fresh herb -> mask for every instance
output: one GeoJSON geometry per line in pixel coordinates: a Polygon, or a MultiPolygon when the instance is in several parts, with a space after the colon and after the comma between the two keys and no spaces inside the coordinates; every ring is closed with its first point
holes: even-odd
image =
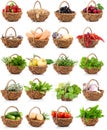
{"type": "Polygon", "coordinates": [[[50,65],[51,64],[55,62],[51,59],[46,59],[47,64],[49,64],[50,65]]]}
{"type": "Polygon", "coordinates": [[[81,61],[80,62],[80,66],[82,69],[87,68],[89,69],[94,68],[98,68],[99,69],[104,65],[103,62],[98,60],[97,58],[93,57],[90,59],[86,57],[82,57],[81,61]]]}
{"type": "Polygon", "coordinates": [[[49,120],[50,119],[48,114],[46,113],[42,113],[42,114],[44,118],[44,120],[49,120]]]}
{"type": "Polygon", "coordinates": [[[98,2],[97,7],[98,9],[103,10],[105,8],[99,3],[98,2]]]}
{"type": "Polygon", "coordinates": [[[23,85],[22,87],[19,83],[17,84],[12,84],[7,87],[6,90],[11,91],[21,91],[23,89],[23,85]]]}
{"type": "Polygon", "coordinates": [[[65,98],[73,99],[77,97],[78,97],[78,96],[81,92],[81,88],[76,85],[77,84],[70,85],[69,81],[68,83],[60,83],[56,89],[55,89],[57,93],[57,99],[61,99],[63,95],[64,97],[65,98]]]}
{"type": "Polygon", "coordinates": [[[80,115],[78,117],[89,119],[90,119],[93,118],[91,119],[96,118],[100,118],[104,116],[103,114],[102,116],[102,110],[98,109],[99,105],[95,105],[97,106],[91,107],[88,109],[83,109],[85,108],[80,109],[80,115]]]}
{"type": "Polygon", "coordinates": [[[13,57],[9,56],[11,57],[4,57],[2,60],[6,65],[17,66],[21,69],[24,69],[26,66],[27,65],[25,59],[22,58],[22,56],[13,57]]]}

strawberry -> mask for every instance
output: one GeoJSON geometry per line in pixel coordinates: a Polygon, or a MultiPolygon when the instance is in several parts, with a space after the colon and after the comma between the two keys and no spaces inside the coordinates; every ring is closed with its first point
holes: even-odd
{"type": "Polygon", "coordinates": [[[99,9],[98,8],[97,13],[101,13],[101,10],[99,9]]]}
{"type": "Polygon", "coordinates": [[[97,13],[97,10],[95,9],[94,8],[93,13],[97,13]]]}
{"type": "Polygon", "coordinates": [[[13,8],[15,9],[12,9],[13,14],[14,13],[17,13],[17,9],[13,8]]]}
{"type": "Polygon", "coordinates": [[[21,8],[19,8],[18,7],[17,12],[22,12],[21,8]]]}

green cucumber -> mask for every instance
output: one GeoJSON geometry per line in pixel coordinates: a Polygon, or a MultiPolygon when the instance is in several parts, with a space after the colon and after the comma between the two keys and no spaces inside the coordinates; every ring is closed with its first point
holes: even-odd
{"type": "Polygon", "coordinates": [[[6,118],[10,119],[15,120],[15,116],[7,114],[6,116],[5,114],[5,118],[6,118]]]}
{"type": "Polygon", "coordinates": [[[22,119],[19,117],[14,118],[17,120],[18,120],[22,119]]]}
{"type": "Polygon", "coordinates": [[[6,114],[8,115],[11,115],[17,117],[22,117],[22,112],[12,111],[14,112],[10,112],[6,114]]]}

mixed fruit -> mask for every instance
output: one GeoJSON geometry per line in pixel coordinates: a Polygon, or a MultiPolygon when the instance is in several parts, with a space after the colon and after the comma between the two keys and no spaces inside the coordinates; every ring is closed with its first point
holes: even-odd
{"type": "Polygon", "coordinates": [[[51,114],[53,118],[57,117],[58,118],[71,118],[72,117],[71,113],[67,111],[63,112],[52,111],[51,114]]]}
{"type": "Polygon", "coordinates": [[[55,12],[66,13],[76,13],[69,8],[70,7],[65,6],[61,7],[60,8],[60,9],[55,12]]]}
{"type": "Polygon", "coordinates": [[[13,2],[9,2],[8,6],[7,4],[6,6],[2,11],[2,12],[6,12],[17,13],[22,12],[21,8],[17,7],[19,6],[17,5],[13,2]]]}
{"type": "Polygon", "coordinates": [[[9,112],[5,115],[5,119],[6,118],[13,120],[20,120],[22,117],[22,112],[14,111],[10,112],[9,112]]]}
{"type": "Polygon", "coordinates": [[[11,34],[8,36],[6,36],[2,35],[2,38],[14,39],[18,40],[16,39],[22,39],[24,37],[20,36],[22,35],[14,36],[11,34]]]}

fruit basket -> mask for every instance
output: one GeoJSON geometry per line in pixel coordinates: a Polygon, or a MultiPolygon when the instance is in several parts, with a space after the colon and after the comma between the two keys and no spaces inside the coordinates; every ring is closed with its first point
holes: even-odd
{"type": "Polygon", "coordinates": [[[41,112],[40,108],[35,106],[36,107],[33,107],[30,111],[28,115],[26,115],[26,118],[31,126],[35,127],[39,127],[41,126],[45,123],[46,122],[44,121],[49,119],[47,114],[45,113],[41,113],[41,112]],[[31,112],[35,109],[37,109],[39,111],[39,115],[38,113],[31,112]]]}
{"type": "Polygon", "coordinates": [[[58,10],[54,12],[56,17],[57,17],[59,21],[64,22],[71,22],[75,17],[76,13],[70,9],[70,6],[68,2],[66,1],[62,1],[59,6],[59,10],[58,10]],[[63,6],[62,8],[62,4],[64,4],[64,3],[68,5],[67,6],[63,6]]]}
{"type": "Polygon", "coordinates": [[[55,89],[55,90],[57,94],[56,95],[57,99],[61,99],[63,101],[71,101],[76,98],[77,98],[80,93],[81,93],[81,89],[78,85],[74,84],[72,85],[68,82],[66,83],[59,83],[58,87],[55,89]]]}
{"type": "Polygon", "coordinates": [[[83,91],[83,95],[84,95],[86,99],[93,101],[97,101],[103,96],[104,90],[100,90],[99,88],[99,84],[97,80],[93,79],[91,79],[88,83],[84,83],[83,85],[84,87],[83,91]],[[97,83],[95,84],[90,83],[92,82],[94,81],[97,83]]]}
{"type": "Polygon", "coordinates": [[[84,69],[85,72],[89,74],[96,74],[100,71],[102,66],[104,65],[103,62],[98,60],[97,56],[93,53],[90,54],[86,57],[82,57],[81,61],[80,62],[80,66],[83,70],[84,69]],[[88,57],[93,56],[90,58],[88,57]]]}
{"type": "Polygon", "coordinates": [[[20,97],[22,93],[22,89],[23,89],[21,85],[16,83],[12,78],[11,80],[9,80],[4,90],[1,90],[2,96],[7,100],[16,100],[20,97]],[[10,84],[10,82],[13,82],[13,84],[10,84]]]}
{"type": "Polygon", "coordinates": [[[88,4],[86,8],[84,8],[81,12],[83,17],[88,21],[93,22],[98,21],[101,17],[102,19],[103,12],[103,8],[101,4],[96,4],[96,2],[92,0],[88,3],[88,4]],[[95,6],[90,5],[92,2],[94,5],[95,6]]]}
{"type": "Polygon", "coordinates": [[[48,10],[42,8],[41,3],[37,0],[34,4],[34,5],[33,9],[29,10],[28,12],[27,10],[28,17],[34,22],[41,22],[45,21],[48,17],[50,13],[48,10]],[[37,2],[39,4],[40,8],[41,9],[36,8],[37,2]]]}
{"type": "Polygon", "coordinates": [[[60,106],[57,110],[57,111],[52,111],[52,117],[54,122],[57,126],[64,127],[68,127],[72,122],[73,118],[71,114],[68,110],[67,107],[63,106],[60,106]],[[63,112],[59,111],[62,107],[63,108],[67,111],[65,112],[63,112]]]}
{"type": "Polygon", "coordinates": [[[73,38],[69,33],[68,29],[64,27],[60,27],[62,28],[59,28],[57,32],[54,32],[52,36],[53,38],[53,40],[55,44],[58,48],[67,48],[72,44],[73,38]],[[64,30],[68,33],[65,35],[61,35],[63,34],[59,33],[60,30],[64,30]]]}
{"type": "Polygon", "coordinates": [[[18,54],[14,54],[8,57],[4,57],[2,60],[6,65],[6,66],[8,70],[11,74],[19,74],[23,71],[26,66],[26,62],[25,59],[21,58],[23,57],[18,55],[18,54]]]}
{"type": "Polygon", "coordinates": [[[11,107],[8,107],[5,111],[3,116],[1,117],[2,119],[3,124],[7,126],[8,127],[17,127],[21,124],[22,120],[22,112],[19,112],[18,108],[14,106],[9,106],[11,107]],[[15,110],[17,111],[8,112],[7,114],[7,111],[11,108],[17,109],[15,110]]]}
{"type": "Polygon", "coordinates": [[[90,27],[86,27],[83,32],[83,35],[78,35],[77,37],[79,42],[83,47],[88,48],[92,48],[96,46],[98,44],[99,40],[103,41],[104,43],[104,40],[99,36],[92,32],[92,29],[90,27]],[[87,29],[91,32],[89,32],[85,33],[87,29]]]}
{"type": "Polygon", "coordinates": [[[69,74],[72,70],[74,66],[74,64],[77,62],[70,59],[64,54],[62,54],[64,53],[60,54],[58,58],[54,64],[53,65],[54,68],[57,73],[62,74],[69,74]]]}
{"type": "Polygon", "coordinates": [[[89,126],[95,126],[98,122],[99,120],[98,119],[103,117],[105,115],[102,115],[102,110],[97,108],[100,106],[96,105],[96,106],[90,107],[86,109],[82,108],[81,110],[80,108],[80,115],[77,117],[80,117],[84,125],[89,126]]]}
{"type": "Polygon", "coordinates": [[[47,63],[45,59],[40,57],[41,56],[35,55],[34,54],[33,58],[29,59],[28,57],[28,60],[30,60],[29,65],[30,66],[28,66],[31,73],[34,74],[38,74],[39,75],[45,73],[47,69],[47,63]]]}
{"type": "Polygon", "coordinates": [[[50,32],[47,30],[43,31],[43,29],[39,27],[38,28],[37,27],[35,31],[31,30],[31,33],[26,33],[26,34],[28,38],[28,42],[29,40],[30,45],[36,48],[41,48],[45,47],[48,43],[50,35],[50,32]],[[36,32],[39,31],[40,29],[41,33],[36,32]]]}
{"type": "Polygon", "coordinates": [[[16,31],[13,27],[9,27],[9,29],[8,27],[5,33],[5,36],[1,36],[3,37],[1,39],[5,46],[9,48],[14,48],[18,47],[21,43],[23,39],[22,36],[18,35],[18,37],[16,31]],[[11,28],[13,30],[15,35],[9,35],[8,37],[7,33],[11,28]]]}
{"type": "Polygon", "coordinates": [[[50,83],[40,81],[38,78],[33,79],[35,80],[29,82],[30,87],[28,86],[24,86],[26,93],[29,97],[29,98],[34,99],[42,99],[46,94],[46,92],[50,90],[52,86],[53,85],[48,84],[50,83]],[[35,82],[37,79],[38,83],[35,82]]]}
{"type": "Polygon", "coordinates": [[[2,14],[5,19],[10,22],[15,22],[19,20],[21,18],[22,12],[21,8],[19,8],[17,4],[13,1],[8,1],[5,8],[2,10],[2,14]]]}

